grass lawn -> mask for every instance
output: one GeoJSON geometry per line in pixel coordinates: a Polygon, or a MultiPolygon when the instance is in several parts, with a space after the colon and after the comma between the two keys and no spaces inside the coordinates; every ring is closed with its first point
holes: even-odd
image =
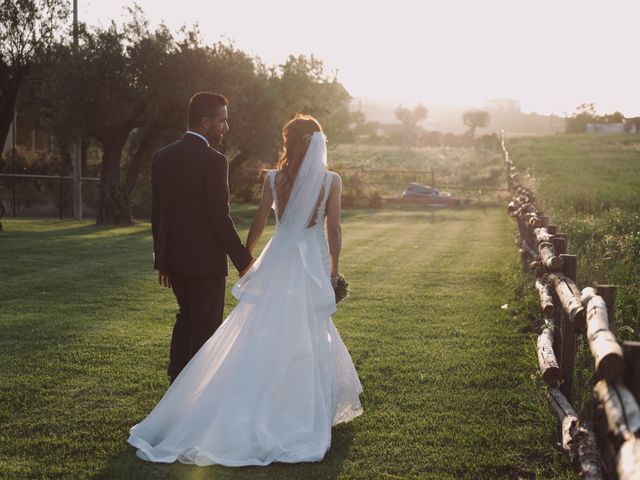
{"type": "MultiPolygon", "coordinates": [[[[516,252],[511,240],[515,227],[501,209],[345,211],[342,268],[351,285],[352,293],[333,318],[353,358],[362,381],[364,416],[334,429],[332,447],[323,462],[251,468],[198,467],[143,463],[126,443],[128,428],[146,416],[168,387],[165,373],[170,335],[176,307],[172,294],[158,286],[151,268],[151,237],[148,223],[126,228],[95,227],[91,222],[40,220],[6,220],[0,238],[0,379],[0,478],[221,479],[320,479],[573,478],[562,455],[555,450],[554,420],[547,408],[533,368],[533,341],[525,321],[499,306],[513,301],[521,274],[516,252]]],[[[235,208],[244,239],[252,208],[235,208]]],[[[229,295],[227,309],[235,304],[229,295]]]]}

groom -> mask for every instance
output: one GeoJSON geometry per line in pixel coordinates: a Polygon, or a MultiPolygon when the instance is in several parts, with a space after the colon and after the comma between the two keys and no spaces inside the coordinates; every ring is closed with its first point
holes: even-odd
{"type": "Polygon", "coordinates": [[[172,289],[179,305],[171,341],[168,371],[170,382],[174,381],[182,369],[222,323],[225,298],[225,284],[228,271],[227,254],[242,276],[254,260],[239,238],[229,212],[228,165],[226,157],[215,149],[229,129],[226,98],[218,93],[200,92],[191,98],[188,108],[189,129],[179,140],[155,153],[152,166],[152,229],[154,245],[154,266],[159,272],[159,284],[172,289]]]}

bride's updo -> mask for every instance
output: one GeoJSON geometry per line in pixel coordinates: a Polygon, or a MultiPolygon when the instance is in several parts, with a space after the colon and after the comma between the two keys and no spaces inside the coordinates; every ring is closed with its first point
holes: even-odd
{"type": "Polygon", "coordinates": [[[283,147],[282,152],[277,164],[277,169],[283,173],[284,179],[283,186],[288,186],[292,184],[304,157],[306,153],[311,137],[314,132],[322,132],[321,126],[315,118],[309,115],[296,114],[294,118],[285,124],[282,130],[283,142],[283,147]]]}

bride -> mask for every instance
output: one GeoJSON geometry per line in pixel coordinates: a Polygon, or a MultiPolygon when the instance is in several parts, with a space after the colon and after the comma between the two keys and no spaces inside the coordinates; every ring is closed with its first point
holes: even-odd
{"type": "Polygon", "coordinates": [[[231,290],[239,302],[216,332],[201,348],[172,384],[161,400],[145,419],[130,429],[129,443],[137,448],[137,456],[146,461],[171,463],[175,461],[202,466],[216,464],[229,466],[266,465],[273,462],[320,461],[331,445],[331,426],[349,421],[362,413],[359,397],[362,388],[350,356],[331,319],[336,309],[334,290],[340,255],[340,208],[341,180],[338,174],[327,170],[326,140],[320,125],[313,117],[298,115],[283,127],[284,150],[276,169],[267,172],[259,208],[248,235],[247,247],[253,251],[273,207],[277,225],[274,234],[256,261],[231,290]]]}

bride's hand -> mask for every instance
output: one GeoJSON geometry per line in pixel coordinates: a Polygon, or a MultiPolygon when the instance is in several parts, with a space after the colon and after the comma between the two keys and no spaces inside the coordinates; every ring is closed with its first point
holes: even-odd
{"type": "Polygon", "coordinates": [[[332,286],[335,290],[336,286],[337,288],[338,274],[332,274],[331,277],[331,282],[332,286]]]}
{"type": "Polygon", "coordinates": [[[242,278],[255,262],[256,260],[255,256],[254,258],[253,256],[252,259],[248,266],[241,272],[239,273],[239,277],[242,278]]]}

